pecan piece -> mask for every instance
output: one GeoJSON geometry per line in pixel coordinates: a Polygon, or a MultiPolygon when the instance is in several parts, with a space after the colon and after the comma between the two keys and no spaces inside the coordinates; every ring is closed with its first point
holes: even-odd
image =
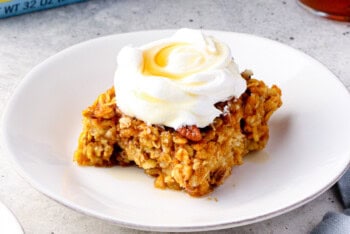
{"type": "Polygon", "coordinates": [[[188,139],[189,140],[197,142],[201,140],[202,138],[202,136],[199,129],[196,125],[191,125],[193,126],[185,126],[178,129],[177,130],[178,133],[182,136],[188,139]]]}

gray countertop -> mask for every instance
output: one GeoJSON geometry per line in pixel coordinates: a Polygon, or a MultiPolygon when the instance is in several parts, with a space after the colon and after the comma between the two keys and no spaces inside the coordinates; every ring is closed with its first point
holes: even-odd
{"type": "MultiPolygon", "coordinates": [[[[106,35],[133,31],[187,27],[242,32],[269,38],[286,44],[310,55],[325,65],[350,89],[350,23],[335,22],[311,15],[303,9],[293,0],[214,1],[205,0],[201,1],[121,0],[91,0],[86,2],[40,12],[0,20],[0,114],[2,115],[7,101],[23,78],[33,67],[50,56],[67,47],[86,40],[106,35]]],[[[0,149],[0,200],[4,203],[16,214],[26,233],[144,233],[144,232],[119,227],[111,223],[78,213],[48,198],[34,189],[15,172],[4,151],[0,149]]],[[[314,200],[290,212],[262,222],[212,233],[308,233],[322,218],[325,212],[342,210],[335,186],[314,200]]]]}

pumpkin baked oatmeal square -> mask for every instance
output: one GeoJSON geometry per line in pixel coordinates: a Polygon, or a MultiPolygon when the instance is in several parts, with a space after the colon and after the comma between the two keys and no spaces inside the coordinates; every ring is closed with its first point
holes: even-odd
{"type": "Polygon", "coordinates": [[[224,113],[215,118],[212,124],[203,128],[199,128],[194,125],[182,127],[176,130],[174,128],[158,125],[148,124],[143,121],[125,114],[116,105],[115,91],[113,87],[100,95],[94,103],[83,112],[83,130],[79,138],[78,147],[74,155],[74,159],[79,165],[88,166],[110,167],[116,165],[135,165],[143,169],[149,175],[153,176],[155,187],[163,189],[168,188],[178,190],[183,190],[192,196],[200,196],[210,193],[214,188],[223,183],[226,178],[231,174],[232,166],[243,164],[243,157],[250,152],[263,149],[267,143],[269,136],[268,121],[274,111],[281,106],[281,91],[277,86],[267,87],[263,81],[253,79],[251,71],[246,71],[241,74],[247,85],[247,89],[240,97],[217,103],[216,107],[224,113]]]}
{"type": "Polygon", "coordinates": [[[252,151],[263,149],[267,143],[269,136],[268,121],[274,111],[281,106],[281,90],[276,86],[269,87],[262,81],[252,78],[252,72],[248,71],[240,73],[232,57],[230,47],[216,38],[203,34],[200,30],[180,29],[171,37],[158,40],[139,47],[125,46],[119,52],[117,58],[117,67],[114,77],[114,86],[100,95],[94,103],[83,112],[83,130],[80,136],[74,159],[79,165],[100,167],[136,165],[155,178],[154,183],[156,188],[182,190],[193,196],[202,196],[211,192],[214,188],[223,183],[230,174],[233,166],[242,164],[244,156],[252,151]]]}

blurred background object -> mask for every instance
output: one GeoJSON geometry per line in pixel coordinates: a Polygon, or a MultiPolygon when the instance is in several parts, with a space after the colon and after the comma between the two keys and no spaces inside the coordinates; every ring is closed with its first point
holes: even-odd
{"type": "Polygon", "coordinates": [[[69,4],[73,3],[87,1],[85,0],[0,0],[0,18],[4,18],[17,15],[31,12],[41,10],[52,8],[69,4]]]}
{"type": "Polygon", "coordinates": [[[318,15],[324,17],[335,20],[344,21],[350,21],[350,0],[298,0],[301,6],[313,13],[318,15]]]}
{"type": "Polygon", "coordinates": [[[1,201],[0,204],[0,233],[8,233],[19,234],[23,234],[24,232],[16,217],[14,215],[1,201]]]}

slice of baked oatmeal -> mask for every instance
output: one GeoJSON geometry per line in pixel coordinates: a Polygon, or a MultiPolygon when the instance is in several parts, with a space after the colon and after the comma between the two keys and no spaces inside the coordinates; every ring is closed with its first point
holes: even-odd
{"type": "Polygon", "coordinates": [[[230,175],[232,167],[243,163],[243,156],[252,151],[263,149],[268,141],[269,135],[268,121],[273,112],[282,105],[280,89],[276,86],[268,87],[261,81],[251,78],[252,72],[246,71],[241,74],[247,83],[247,90],[238,98],[233,98],[225,102],[216,103],[216,107],[224,112],[216,118],[212,124],[204,128],[198,128],[194,126],[187,126],[176,130],[172,128],[155,125],[148,125],[144,122],[135,118],[123,114],[116,105],[114,87],[99,96],[92,106],[83,111],[83,130],[80,136],[78,146],[73,159],[80,165],[91,166],[136,165],[144,170],[148,174],[155,177],[155,187],[160,188],[167,188],[185,191],[192,196],[201,196],[210,192],[230,175]]]}

